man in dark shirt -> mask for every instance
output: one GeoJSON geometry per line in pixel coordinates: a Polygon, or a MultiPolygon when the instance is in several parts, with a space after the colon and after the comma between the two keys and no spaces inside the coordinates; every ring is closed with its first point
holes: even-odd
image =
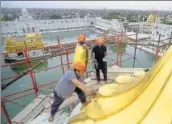
{"type": "Polygon", "coordinates": [[[107,81],[107,62],[105,61],[105,57],[107,54],[107,49],[105,45],[103,45],[103,39],[99,38],[100,39],[96,39],[96,41],[97,45],[93,47],[91,55],[93,59],[94,67],[95,65],[96,73],[97,80],[99,83],[100,79],[100,70],[102,71],[104,78],[105,81],[107,81]]]}

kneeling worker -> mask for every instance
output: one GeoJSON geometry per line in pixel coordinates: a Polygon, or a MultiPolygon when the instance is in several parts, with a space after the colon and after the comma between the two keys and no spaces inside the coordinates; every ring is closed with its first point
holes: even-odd
{"type": "Polygon", "coordinates": [[[83,105],[87,105],[89,103],[86,98],[86,94],[90,96],[95,95],[97,91],[97,90],[89,88],[83,83],[82,77],[86,69],[86,66],[84,62],[80,61],[74,63],[74,70],[69,71],[65,72],[65,73],[61,78],[57,84],[55,89],[54,90],[54,100],[51,107],[51,113],[49,118],[48,121],[51,122],[54,120],[55,113],[58,111],[59,107],[63,102],[66,98],[71,97],[74,92],[76,92],[80,100],[83,105]]]}

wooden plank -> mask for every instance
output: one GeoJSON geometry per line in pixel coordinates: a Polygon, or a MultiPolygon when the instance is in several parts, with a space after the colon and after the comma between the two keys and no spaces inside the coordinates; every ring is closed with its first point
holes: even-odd
{"type": "Polygon", "coordinates": [[[50,99],[51,98],[47,97],[33,110],[26,118],[23,118],[25,119],[21,121],[24,122],[29,122],[33,120],[35,118],[45,109],[45,105],[50,99]]]}
{"type": "MultiPolygon", "coordinates": [[[[110,83],[114,83],[115,79],[109,79],[109,77],[105,83],[104,79],[100,79],[99,83],[97,84],[105,84],[110,83]]],[[[94,77],[91,79],[97,81],[97,80],[96,76],[94,79],[94,77]]]]}
{"type": "Polygon", "coordinates": [[[43,99],[42,99],[38,97],[39,98],[34,99],[34,101],[32,102],[27,106],[18,114],[11,120],[14,122],[20,123],[26,116],[28,116],[29,113],[35,109],[35,107],[36,107],[41,103],[43,99]]]}
{"type": "MultiPolygon", "coordinates": [[[[108,79],[115,79],[118,75],[118,73],[108,73],[107,76],[108,79]]],[[[96,78],[96,74],[92,75],[91,79],[95,79],[96,78]]],[[[103,80],[103,75],[104,74],[100,73],[100,76],[103,80]]]]}
{"type": "Polygon", "coordinates": [[[23,123],[32,121],[32,120],[38,116],[44,109],[44,106],[41,104],[35,108],[32,112],[29,112],[31,113],[27,115],[22,121],[23,123]]]}
{"type": "MultiPolygon", "coordinates": [[[[126,72],[132,72],[144,70],[146,68],[115,68],[114,70],[112,69],[108,70],[107,74],[108,73],[113,73],[126,72]]],[[[94,73],[96,72],[94,71],[93,71],[94,73]]]]}
{"type": "Polygon", "coordinates": [[[86,84],[89,88],[90,87],[97,84],[97,81],[90,80],[90,82],[86,84]]]}
{"type": "Polygon", "coordinates": [[[84,79],[85,84],[86,83],[89,83],[91,80],[91,78],[88,78],[84,79]]]}
{"type": "Polygon", "coordinates": [[[146,68],[116,68],[118,69],[115,70],[113,71],[118,73],[119,72],[132,72],[144,70],[146,68]]]}
{"type": "Polygon", "coordinates": [[[47,97],[47,95],[42,94],[41,93],[38,97],[43,99],[47,97]]]}
{"type": "Polygon", "coordinates": [[[47,97],[47,101],[43,102],[42,104],[43,104],[45,109],[49,109],[51,106],[51,102],[49,102],[53,100],[53,98],[49,97],[47,97]]]}

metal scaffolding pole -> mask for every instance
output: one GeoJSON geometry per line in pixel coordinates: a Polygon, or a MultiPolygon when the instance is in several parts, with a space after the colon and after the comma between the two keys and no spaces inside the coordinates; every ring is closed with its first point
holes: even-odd
{"type": "Polygon", "coordinates": [[[172,31],[169,39],[169,43],[171,43],[172,35],[172,31]]]}
{"type": "Polygon", "coordinates": [[[61,49],[61,46],[59,37],[57,37],[58,41],[58,46],[60,54],[61,68],[62,66],[63,75],[65,71],[64,70],[63,64],[62,51],[60,51],[64,49],[61,49]]]}
{"type": "MultiPolygon", "coordinates": [[[[134,56],[133,65],[133,69],[135,65],[136,55],[137,45],[136,46],[135,44],[134,56]]],[[[138,32],[136,30],[136,45],[137,43],[138,37],[138,32]]]]}
{"type": "Polygon", "coordinates": [[[8,123],[11,124],[12,124],[11,120],[8,113],[6,108],[4,104],[6,104],[2,101],[1,107],[4,113],[8,123]]]}
{"type": "Polygon", "coordinates": [[[155,60],[155,64],[158,59],[159,47],[160,42],[161,34],[159,34],[158,45],[156,51],[155,60]]]}

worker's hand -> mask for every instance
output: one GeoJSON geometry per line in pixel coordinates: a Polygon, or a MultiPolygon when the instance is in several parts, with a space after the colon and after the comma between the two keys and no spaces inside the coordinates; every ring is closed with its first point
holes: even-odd
{"type": "Polygon", "coordinates": [[[98,90],[96,89],[89,89],[87,93],[88,96],[95,96],[98,90]]]}
{"type": "Polygon", "coordinates": [[[95,96],[97,94],[98,90],[99,89],[92,89],[92,95],[95,96]]]}
{"type": "Polygon", "coordinates": [[[89,88],[86,93],[88,96],[92,95],[92,89],[89,88]]]}

